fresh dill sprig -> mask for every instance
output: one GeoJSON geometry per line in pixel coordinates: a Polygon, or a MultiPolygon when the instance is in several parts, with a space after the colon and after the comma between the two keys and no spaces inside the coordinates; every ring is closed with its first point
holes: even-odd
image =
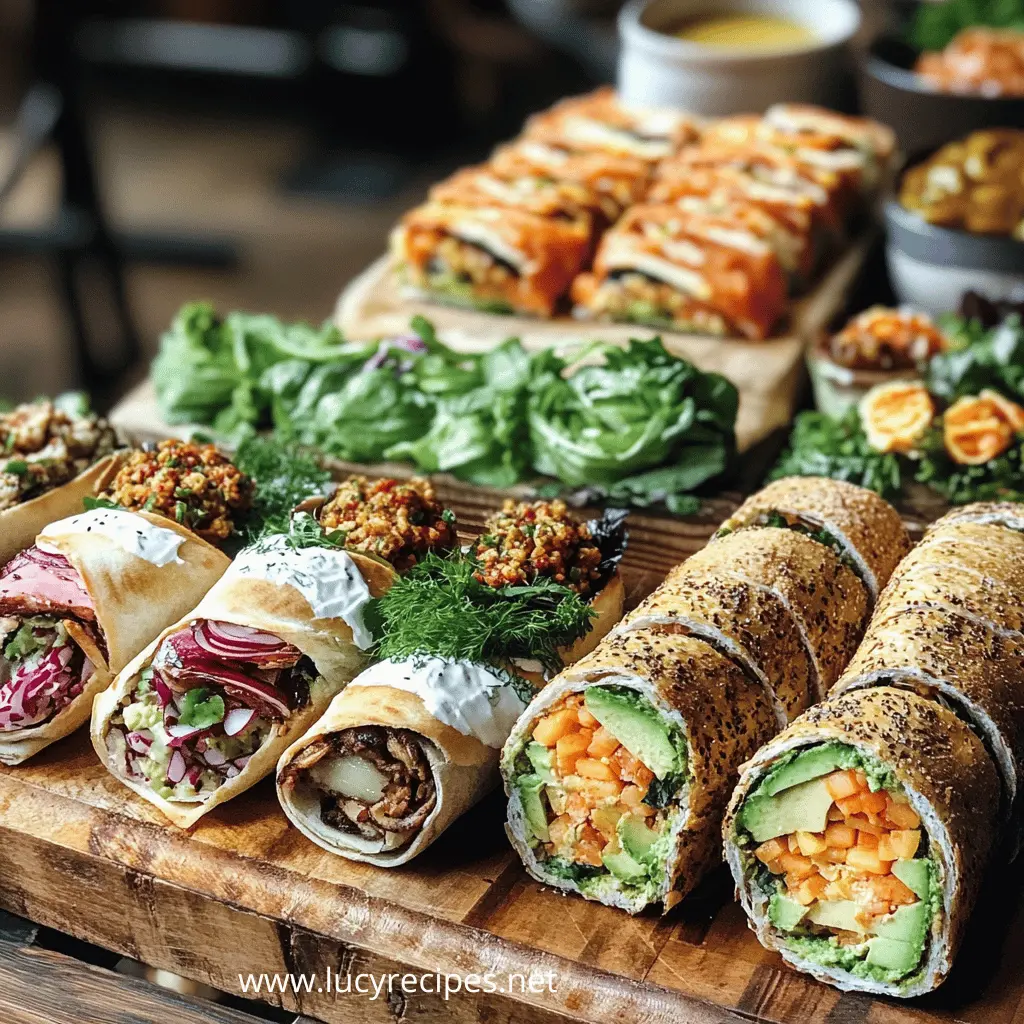
{"type": "Polygon", "coordinates": [[[233,460],[238,469],[254,479],[256,486],[251,510],[239,531],[247,545],[269,535],[289,533],[293,508],[305,499],[323,492],[332,477],[315,456],[295,443],[270,437],[252,437],[240,443],[233,460]]]}
{"type": "Polygon", "coordinates": [[[495,589],[476,579],[477,562],[470,555],[456,552],[444,558],[431,552],[394,584],[376,603],[371,617],[376,626],[377,652],[380,657],[401,660],[422,654],[507,668],[514,659],[534,659],[553,674],[563,667],[558,648],[571,644],[587,632],[594,609],[573,591],[548,579],[539,578],[532,584],[495,589]]]}

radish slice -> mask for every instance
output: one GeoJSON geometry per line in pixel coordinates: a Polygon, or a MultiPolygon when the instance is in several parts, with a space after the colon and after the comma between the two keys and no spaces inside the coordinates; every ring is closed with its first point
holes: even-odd
{"type": "Polygon", "coordinates": [[[228,712],[223,723],[225,733],[229,736],[235,736],[245,731],[256,717],[255,710],[248,708],[237,708],[228,712]]]}
{"type": "Polygon", "coordinates": [[[152,738],[140,732],[135,731],[127,734],[126,741],[129,748],[134,752],[145,755],[148,751],[152,743],[152,738]]]}
{"type": "Polygon", "coordinates": [[[226,763],[226,757],[221,751],[214,747],[208,747],[203,755],[207,764],[213,767],[217,767],[226,763]]]}
{"type": "Polygon", "coordinates": [[[233,765],[232,765],[227,768],[225,774],[226,778],[230,779],[235,777],[240,774],[239,769],[233,765]]]}
{"type": "Polygon", "coordinates": [[[185,776],[187,766],[184,758],[180,751],[175,751],[170,760],[167,771],[167,779],[171,784],[175,785],[182,781],[185,776]]]}
{"type": "Polygon", "coordinates": [[[240,770],[244,769],[253,755],[252,754],[237,759],[232,763],[240,770]]]}
{"type": "Polygon", "coordinates": [[[205,730],[201,727],[176,723],[167,727],[168,734],[175,738],[183,741],[205,730]]]}

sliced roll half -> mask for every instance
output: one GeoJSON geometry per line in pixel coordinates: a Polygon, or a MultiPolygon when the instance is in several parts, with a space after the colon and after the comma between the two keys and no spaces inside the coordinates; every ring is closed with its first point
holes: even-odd
{"type": "Polygon", "coordinates": [[[1024,532],[1024,504],[1013,502],[978,502],[953,509],[934,523],[927,532],[926,536],[941,530],[951,524],[962,523],[970,523],[1000,526],[1018,532],[1024,532]]]}
{"type": "Polygon", "coordinates": [[[895,509],[873,492],[846,482],[814,477],[790,477],[773,482],[752,496],[723,524],[716,537],[757,526],[778,526],[800,531],[836,551],[839,556],[851,566],[866,586],[873,604],[898,563],[910,549],[910,539],[899,515],[895,509]]]}
{"type": "Polygon", "coordinates": [[[721,858],[719,832],[724,807],[740,766],[776,728],[775,711],[762,686],[703,640],[673,631],[671,626],[654,625],[608,637],[595,651],[551,681],[522,714],[502,752],[502,771],[509,800],[507,833],[529,872],[541,882],[635,913],[655,902],[670,910],[721,858]]]}
{"type": "Polygon", "coordinates": [[[396,576],[391,565],[362,554],[331,547],[293,548],[285,537],[277,537],[242,551],[219,582],[191,612],[167,628],[95,698],[91,732],[94,749],[110,772],[181,828],[193,826],[202,816],[272,773],[280,753],[323,714],[332,698],[365,666],[372,637],[363,618],[368,603],[386,590],[396,576]]]}
{"type": "Polygon", "coordinates": [[[959,718],[941,705],[904,690],[884,687],[836,696],[814,707],[768,744],[744,767],[724,824],[725,852],[744,909],[763,946],[780,952],[789,965],[841,989],[902,997],[916,996],[934,990],[948,974],[961,941],[998,825],[999,777],[981,742],[959,718]]]}
{"type": "Polygon", "coordinates": [[[17,764],[82,726],[89,719],[94,698],[128,662],[162,630],[201,598],[228,568],[228,557],[180,524],[150,513],[97,508],[48,525],[35,539],[35,544],[15,556],[0,571],[0,634],[4,639],[0,663],[0,763],[17,764]]]}
{"type": "Polygon", "coordinates": [[[806,709],[816,686],[814,666],[798,626],[782,598],[766,586],[730,574],[727,568],[718,571],[706,565],[690,569],[686,563],[673,569],[663,583],[622,621],[614,632],[625,632],[657,626],[673,626],[705,641],[761,682],[771,697],[781,727],[806,709]]]}
{"type": "Polygon", "coordinates": [[[682,567],[683,574],[698,583],[707,575],[719,576],[725,574],[770,591],[785,606],[810,657],[814,671],[812,700],[820,699],[836,680],[852,656],[863,633],[868,615],[868,593],[863,583],[835,551],[795,530],[766,527],[724,535],[690,558],[682,567]]]}
{"type": "Polygon", "coordinates": [[[1024,761],[1024,644],[1017,638],[943,607],[925,606],[888,607],[884,616],[874,618],[862,644],[833,692],[840,693],[876,686],[905,688],[942,703],[957,713],[984,741],[1003,778],[1007,805],[1013,805],[1020,787],[1024,761]]]}

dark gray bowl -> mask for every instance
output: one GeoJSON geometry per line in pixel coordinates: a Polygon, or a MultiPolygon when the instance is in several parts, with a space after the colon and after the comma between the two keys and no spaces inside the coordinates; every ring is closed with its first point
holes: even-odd
{"type": "Polygon", "coordinates": [[[995,298],[1024,298],[1024,242],[1005,236],[977,235],[930,224],[895,201],[889,201],[885,206],[886,240],[886,256],[893,289],[901,302],[936,315],[956,309],[965,293],[973,291],[995,298]]]}
{"type": "Polygon", "coordinates": [[[903,152],[915,152],[936,147],[980,129],[1001,127],[1018,128],[1024,125],[1024,98],[988,98],[979,96],[941,93],[929,89],[912,69],[917,56],[916,51],[897,37],[883,36],[874,42],[859,60],[858,76],[861,104],[863,113],[893,127],[903,152]]]}

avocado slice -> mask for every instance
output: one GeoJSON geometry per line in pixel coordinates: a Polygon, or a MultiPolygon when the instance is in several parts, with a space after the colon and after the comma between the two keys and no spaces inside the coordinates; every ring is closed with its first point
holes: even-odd
{"type": "Polygon", "coordinates": [[[524,811],[525,818],[532,834],[542,842],[551,841],[547,823],[547,814],[540,794],[545,782],[537,775],[531,774],[519,777],[516,781],[516,785],[524,811]]]}
{"type": "Polygon", "coordinates": [[[652,849],[659,838],[659,834],[648,827],[643,819],[637,815],[627,814],[619,819],[616,828],[623,850],[627,853],[636,861],[645,865],[650,863],[652,859],[652,849]]]}
{"type": "Polygon", "coordinates": [[[858,903],[848,900],[827,900],[815,902],[809,909],[807,919],[813,923],[825,927],[854,932],[867,933],[865,926],[857,920],[856,915],[862,908],[858,903]]]}
{"type": "Polygon", "coordinates": [[[740,823],[758,843],[774,837],[798,831],[823,832],[827,824],[827,815],[833,801],[822,778],[816,778],[789,788],[774,796],[758,793],[748,799],[745,803],[740,814],[740,823]]]}
{"type": "Polygon", "coordinates": [[[553,751],[539,743],[531,741],[524,750],[537,776],[546,784],[551,784],[555,782],[553,767],[553,751]]]}
{"type": "Polygon", "coordinates": [[[829,744],[808,749],[802,752],[790,762],[782,767],[759,788],[758,792],[771,796],[802,783],[830,773],[840,767],[843,760],[848,759],[848,753],[837,744],[829,744]]]}
{"type": "Polygon", "coordinates": [[[781,931],[790,931],[797,927],[807,914],[809,908],[802,905],[796,901],[781,893],[774,893],[769,904],[769,917],[773,925],[781,931]]]}
{"type": "Polygon", "coordinates": [[[682,770],[681,757],[672,741],[667,723],[645,699],[636,693],[602,686],[591,686],[585,692],[584,702],[587,710],[635,757],[639,760],[660,779],[682,770]]]}
{"type": "Polygon", "coordinates": [[[643,864],[639,863],[626,851],[622,850],[617,853],[611,853],[606,851],[602,855],[602,861],[607,869],[622,882],[633,883],[645,880],[647,876],[646,869],[643,864]]]}
{"type": "Polygon", "coordinates": [[[923,947],[929,923],[928,904],[922,901],[900,907],[891,915],[879,921],[873,931],[876,935],[908,943],[920,951],[923,947]]]}
{"type": "Polygon", "coordinates": [[[882,936],[870,939],[866,963],[885,969],[899,975],[907,974],[917,966],[921,958],[921,949],[906,942],[882,936]]]}
{"type": "Polygon", "coordinates": [[[918,896],[921,901],[928,899],[931,883],[931,876],[928,858],[917,858],[915,859],[900,859],[893,864],[892,873],[918,896]]]}

